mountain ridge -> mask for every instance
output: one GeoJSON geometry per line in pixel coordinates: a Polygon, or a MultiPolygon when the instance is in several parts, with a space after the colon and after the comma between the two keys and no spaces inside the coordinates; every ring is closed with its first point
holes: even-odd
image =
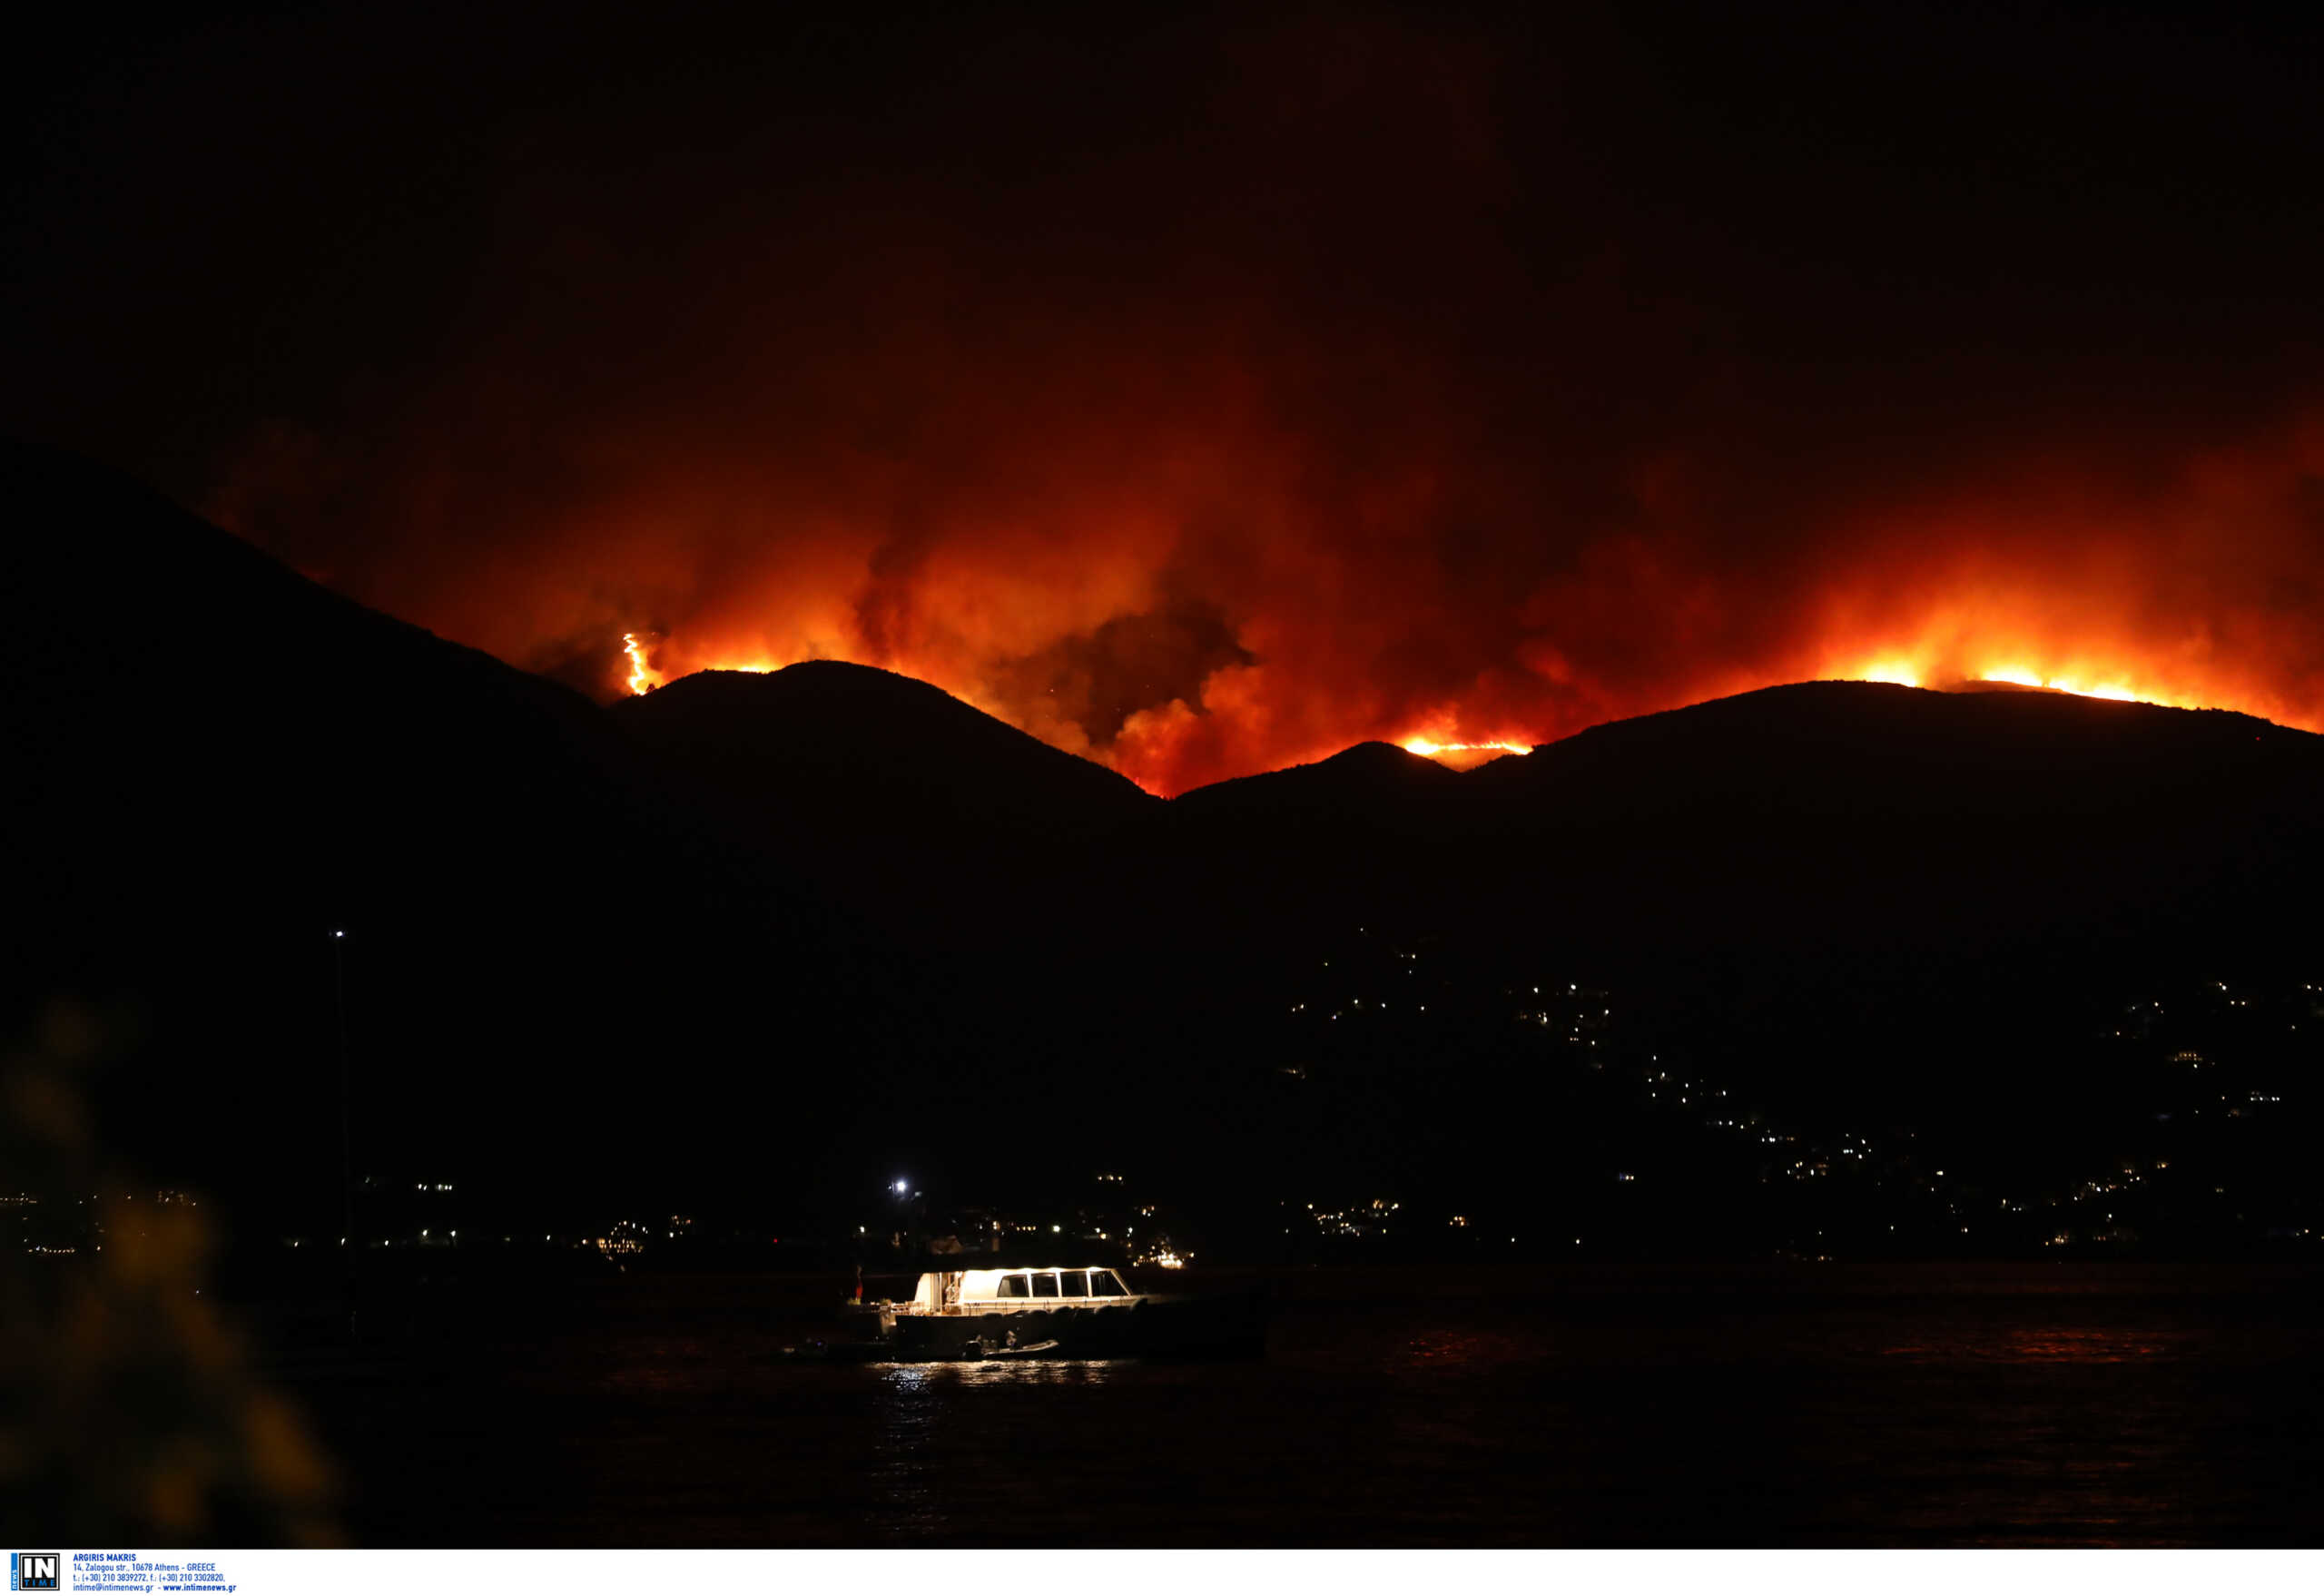
{"type": "Polygon", "coordinates": [[[1339,1132],[1393,1167],[1434,1070],[1467,1059],[1503,1110],[1456,1102],[1437,1117],[1424,1158],[1454,1160],[1488,1117],[1512,1158],[1546,1103],[1512,1054],[1510,997],[1547,976],[1606,987],[1661,1027],[1645,1045],[1718,1052],[1753,1090],[1925,1117],[1959,1093],[1976,1109],[2041,1074],[2065,1003],[2171,973],[2324,961],[2310,905],[2324,894],[2324,738],[2240,715],[2034,694],[1948,695],[1873,684],[1794,684],[1602,725],[1460,773],[1382,744],[1162,800],[911,678],[842,664],[680,681],[611,709],[332,595],[192,516],[85,467],[0,449],[6,574],[36,601],[0,639],[14,746],[28,775],[10,788],[23,954],[10,967],[16,1006],[121,990],[147,1020],[98,1105],[157,1170],[197,1179],[258,1211],[331,1208],[335,1192],[334,960],[347,957],[359,1159],[478,1169],[507,1193],[690,1182],[743,1203],[844,1183],[856,1163],[1102,1130],[1108,1149],[1258,1192],[1288,1138],[1315,1168],[1345,1168],[1339,1132]],[[1441,968],[1427,1025],[1326,1051],[1303,1017],[1367,959],[1398,994],[1441,968]],[[1316,1057],[1398,1087],[1393,1113],[1353,1087],[1324,1136],[1293,1085],[1316,1057]],[[214,689],[231,647],[264,663],[214,689]]]}

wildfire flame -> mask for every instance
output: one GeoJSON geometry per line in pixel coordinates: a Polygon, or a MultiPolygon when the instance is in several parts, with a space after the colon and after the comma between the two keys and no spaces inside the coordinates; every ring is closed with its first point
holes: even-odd
{"type": "Polygon", "coordinates": [[[1405,751],[1460,769],[1466,769],[1505,754],[1526,754],[1531,752],[1531,744],[1504,740],[1479,742],[1440,742],[1428,737],[1407,738],[1401,744],[1405,751]]]}
{"type": "MultiPolygon", "coordinates": [[[[2324,726],[2324,402],[2303,350],[2319,314],[2248,272],[2299,272],[2298,251],[2113,248],[2055,207],[1998,205],[1974,151],[1883,196],[1932,199],[1909,272],[1833,296],[1817,274],[1773,270],[1753,228],[1681,224],[1738,206],[1837,279],[1887,234],[1822,202],[1835,169],[1815,162],[1746,200],[1699,163],[1709,209],[1637,204],[1635,178],[1691,136],[1636,39],[1571,113],[1607,152],[1647,128],[1645,166],[1599,169],[1558,120],[1502,115],[1519,58],[1466,24],[1439,31],[1415,7],[1316,8],[1310,22],[1172,36],[1124,130],[1200,115],[1203,138],[1124,137],[1122,160],[1019,163],[1025,116],[961,118],[952,94],[799,109],[816,134],[690,141],[643,98],[638,144],[605,185],[565,182],[551,162],[493,165],[495,233],[461,303],[499,335],[345,354],[398,361],[301,424],[222,416],[210,500],[236,529],[369,605],[610,699],[697,672],[848,660],[919,679],[1161,794],[1285,766],[1379,738],[1446,763],[1482,761],[1610,723],[1781,684],[1851,677],[1934,688],[1984,680],[2324,726]],[[1531,195],[1555,195],[1580,252],[1552,274],[1503,218],[1531,195]],[[602,226],[624,204],[687,215],[684,230],[602,226]],[[831,127],[857,157],[827,172],[804,153],[831,127]],[[969,150],[989,182],[943,183],[945,145],[969,150]],[[1991,281],[2021,222],[2034,268],[1991,281]]],[[[991,46],[984,88],[1049,94],[1054,52],[991,46]]],[[[2274,190],[2208,145],[2180,172],[2274,190]]],[[[2095,159],[2122,153],[2108,127],[2074,120],[2095,159]]],[[[629,147],[596,119],[556,138],[629,147]]]]}
{"type": "Polygon", "coordinates": [[[1915,667],[1908,664],[1891,661],[1881,661],[1865,667],[1851,679],[1915,687],[1922,685],[1921,675],[1915,667]]]}
{"type": "Polygon", "coordinates": [[[2083,679],[2063,675],[2045,676],[2021,665],[2007,665],[1987,671],[1978,681],[2042,688],[2077,695],[2121,701],[2188,704],[2158,692],[2141,691],[2112,682],[2092,683],[2083,679]]]}
{"type": "MultiPolygon", "coordinates": [[[[1961,691],[1989,685],[2047,690],[2081,696],[2181,707],[2250,707],[2201,685],[2201,672],[2148,679],[2076,655],[2063,659],[2063,668],[2039,668],[2026,661],[2043,657],[2035,648],[1979,650],[1955,636],[1876,654],[1859,662],[1776,675],[1744,673],[1720,681],[1697,696],[1712,697],[1816,675],[1830,678],[1961,691]]],[[[1528,754],[1537,744],[1509,737],[1468,741],[1441,731],[1395,739],[1405,751],[1463,771],[1505,754],[1528,754]]],[[[739,657],[680,647],[673,671],[679,676],[704,669],[770,674],[793,662],[759,652],[739,657]]],[[[629,693],[642,695],[672,678],[649,662],[649,644],[633,631],[622,638],[629,666],[625,681],[629,693]]],[[[927,675],[962,701],[1011,721],[1010,708],[936,670],[927,675]]],[[[1167,794],[1168,789],[1147,779],[1148,772],[1124,771],[1150,790],[1167,794]]],[[[909,662],[890,661],[887,665],[914,675],[909,662]]],[[[1022,728],[1043,736],[1050,728],[1027,724],[1022,728]]],[[[1359,726],[1348,732],[1349,743],[1362,739],[1359,726]]]]}
{"type": "Polygon", "coordinates": [[[1498,741],[1473,743],[1440,743],[1424,738],[1414,737],[1402,744],[1409,752],[1426,757],[1433,758],[1443,754],[1473,752],[1531,754],[1531,745],[1508,741],[1498,741]]]}
{"type": "Polygon", "coordinates": [[[632,694],[641,695],[662,685],[665,678],[650,665],[646,658],[645,646],[634,633],[624,633],[624,649],[630,661],[630,669],[626,678],[627,685],[632,694]]]}
{"type": "Polygon", "coordinates": [[[2020,663],[1993,663],[1968,675],[1949,679],[1911,663],[1883,659],[1843,675],[1843,679],[1916,686],[1937,683],[1952,690],[1974,690],[1982,685],[2015,686],[2122,702],[2140,702],[2183,708],[2217,707],[2217,704],[2200,695],[2177,693],[2152,684],[2131,685],[2111,673],[2077,673],[2046,674],[2020,663]]]}

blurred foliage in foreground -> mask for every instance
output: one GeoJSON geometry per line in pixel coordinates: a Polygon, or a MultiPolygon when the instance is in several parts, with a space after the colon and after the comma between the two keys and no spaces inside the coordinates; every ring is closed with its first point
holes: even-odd
{"type": "Polygon", "coordinates": [[[197,1202],[159,1202],[102,1150],[92,1122],[83,1081],[103,1060],[109,1028],[85,1010],[60,1002],[0,1059],[0,1193],[19,1222],[0,1234],[0,1537],[17,1544],[318,1545],[335,1542],[331,1471],[292,1408],[264,1387],[206,1287],[212,1236],[197,1202]]]}

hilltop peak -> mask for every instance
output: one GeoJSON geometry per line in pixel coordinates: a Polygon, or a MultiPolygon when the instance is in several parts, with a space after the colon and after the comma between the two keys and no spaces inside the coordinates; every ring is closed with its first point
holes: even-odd
{"type": "Polygon", "coordinates": [[[1398,793],[1442,791],[1461,780],[1458,773],[1389,743],[1375,740],[1357,744],[1324,759],[1226,781],[1179,794],[1173,802],[1176,807],[1209,809],[1255,803],[1265,807],[1320,808],[1354,807],[1393,799],[1398,793]]]}

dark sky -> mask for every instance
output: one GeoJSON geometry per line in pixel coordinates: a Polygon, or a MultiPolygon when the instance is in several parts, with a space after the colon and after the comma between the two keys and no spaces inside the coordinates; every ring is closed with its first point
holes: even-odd
{"type": "Polygon", "coordinates": [[[664,671],[832,655],[907,669],[1162,789],[1322,754],[1365,735],[1541,739],[1605,718],[1797,675],[2013,672],[2324,724],[2324,98],[2319,21],[2194,7],[1620,5],[1477,10],[873,11],[290,8],[232,16],[55,15],[9,52],[0,425],[133,470],[362,600],[605,695],[617,691],[622,634],[649,633],[664,671]]]}

